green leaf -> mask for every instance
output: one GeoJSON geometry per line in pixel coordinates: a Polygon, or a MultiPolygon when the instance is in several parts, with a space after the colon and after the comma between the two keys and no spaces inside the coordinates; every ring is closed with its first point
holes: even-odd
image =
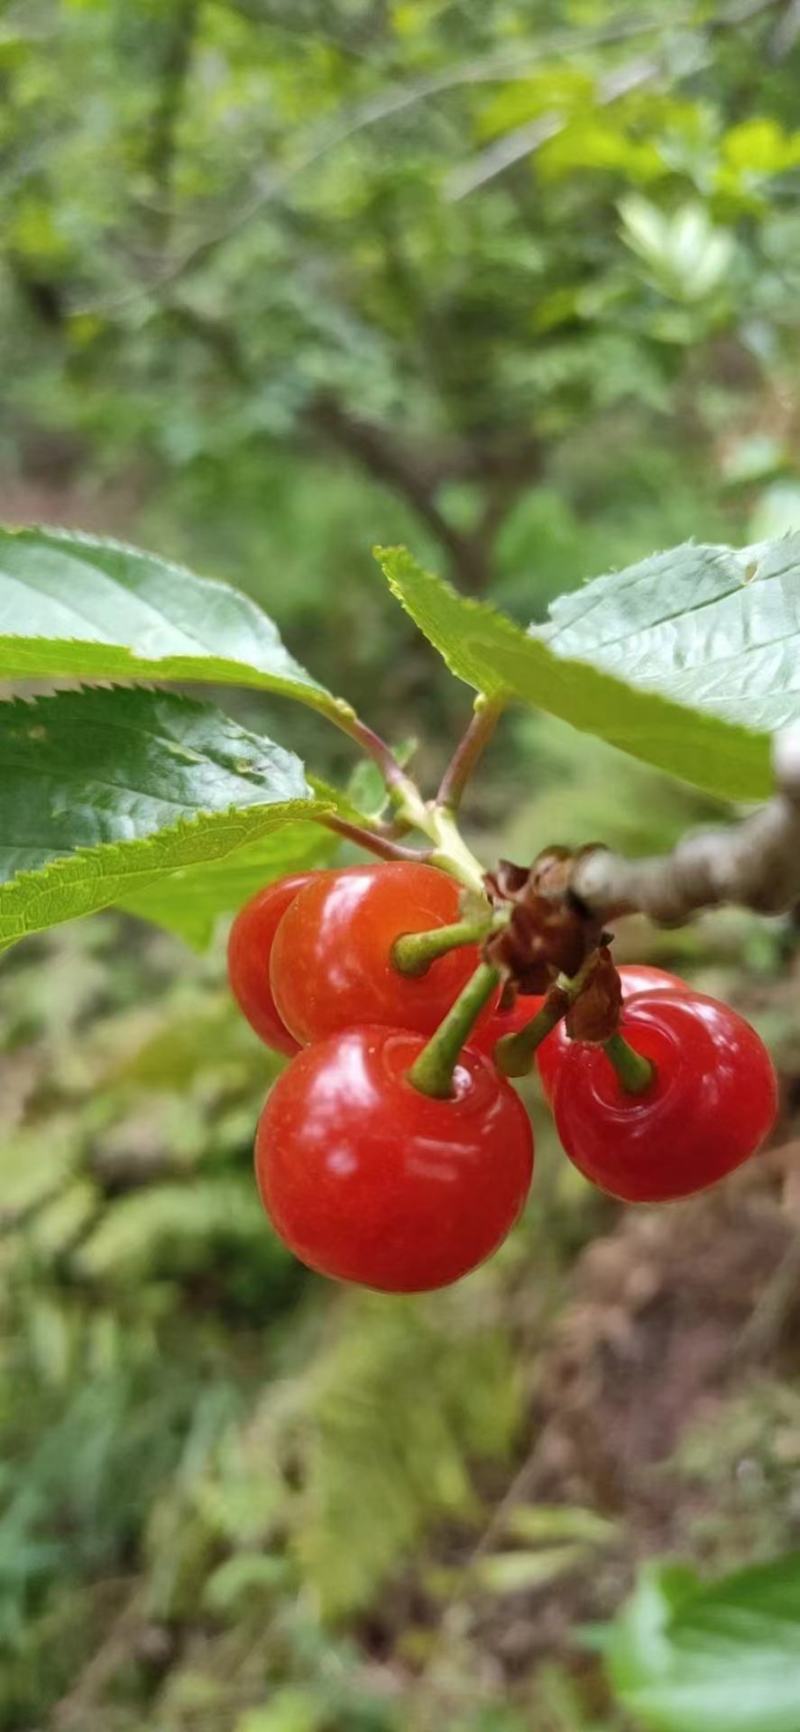
{"type": "Polygon", "coordinates": [[[686,545],[590,583],[553,604],[549,623],[526,632],[487,605],[459,596],[453,588],[422,570],[403,548],[378,553],[392,591],[458,677],[489,695],[504,695],[555,715],[582,731],[599,736],[632,755],[723,797],[757,800],[771,793],[770,738],[773,731],[800,717],[800,600],[800,534],[742,550],[686,545]]]}
{"type": "Polygon", "coordinates": [[[623,226],[623,237],[649,268],[662,291],[675,299],[689,302],[702,300],[725,280],[733,262],[735,243],[730,233],[714,226],[704,206],[694,201],[688,202],[667,216],[644,198],[632,193],[619,203],[623,226]]]}
{"type": "Polygon", "coordinates": [[[72,677],[94,680],[176,680],[253,686],[286,695],[330,716],[352,715],[349,705],[330,694],[289,655],[273,622],[248,598],[222,582],[198,577],[180,566],[120,543],[56,529],[0,529],[0,678],[72,677]]]}
{"type": "MultiPolygon", "coordinates": [[[[330,864],[341,847],[340,839],[313,820],[292,823],[219,861],[179,871],[125,900],[125,909],[160,924],[200,951],[210,943],[218,918],[234,912],[261,887],[288,872],[317,869],[330,864]]],[[[384,809],[387,799],[386,787],[376,767],[368,762],[358,765],[345,792],[311,774],[308,780],[317,804],[355,824],[368,826],[384,809]]]]}
{"type": "Polygon", "coordinates": [[[659,1732],[799,1732],[800,1717],[800,1554],[793,1554],[775,1562],[746,1570],[705,1588],[689,1571],[652,1567],[644,1572],[633,1596],[614,1625],[607,1654],[611,1677],[624,1708],[637,1720],[659,1732]]]}
{"type": "Polygon", "coordinates": [[[775,119],[764,116],[755,116],[728,129],[722,141],[722,161],[748,179],[783,173],[800,163],[800,132],[787,133],[775,119]]]}
{"type": "Polygon", "coordinates": [[[216,710],[176,696],[137,690],[68,692],[30,704],[18,702],[0,705],[0,808],[4,817],[0,852],[0,946],[28,933],[128,898],[176,869],[220,860],[288,822],[326,809],[309,794],[299,759],[268,740],[244,730],[216,710]]]}
{"type": "MultiPolygon", "coordinates": [[[[309,773],[309,784],[315,797],[323,802],[339,817],[351,823],[362,826],[371,824],[371,815],[356,803],[350,791],[340,789],[319,776],[309,773]]],[[[385,802],[386,796],[384,787],[383,798],[385,802]]]]}
{"type": "MultiPolygon", "coordinates": [[[[199,951],[209,945],[218,919],[237,910],[255,891],[287,872],[317,869],[332,863],[341,846],[339,838],[312,820],[293,823],[220,861],[178,871],[125,901],[126,910],[163,925],[199,951]]],[[[317,803],[355,824],[366,826],[381,815],[387,803],[387,790],[376,766],[366,760],[357,765],[345,792],[312,774],[307,778],[317,803]]],[[[399,761],[404,763],[408,748],[399,748],[399,761]]]]}
{"type": "MultiPolygon", "coordinates": [[[[148,1267],[167,1251],[178,1265],[181,1251],[185,1257],[198,1252],[194,1260],[208,1261],[208,1246],[216,1240],[246,1244],[274,1243],[267,1239],[263,1212],[255,1187],[239,1177],[223,1177],[147,1186],[122,1196],[105,1211],[94,1232],[86,1237],[79,1254],[80,1269],[91,1277],[122,1281],[134,1271],[148,1267]]],[[[281,1260],[287,1253],[278,1239],[274,1239],[275,1257],[281,1260]]]]}
{"type": "MultiPolygon", "coordinates": [[[[123,907],[130,912],[164,927],[199,951],[207,948],[219,919],[236,911],[260,888],[287,873],[325,867],[334,859],[340,847],[339,839],[312,819],[305,821],[292,821],[221,858],[182,868],[123,898],[123,907]]],[[[319,796],[312,809],[316,814],[331,808],[319,796]]]]}

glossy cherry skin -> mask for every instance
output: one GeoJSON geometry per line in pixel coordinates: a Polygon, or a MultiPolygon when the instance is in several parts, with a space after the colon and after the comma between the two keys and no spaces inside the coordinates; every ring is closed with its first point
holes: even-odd
{"type": "Polygon", "coordinates": [[[237,914],[230,931],[227,955],[230,985],[239,1007],[256,1032],[267,1045],[286,1054],[294,1055],[300,1048],[280,1016],[273,997],[269,972],[271,951],[278,926],[293,899],[313,879],[314,873],[299,873],[281,878],[255,894],[237,914]]]}
{"type": "MultiPolygon", "coordinates": [[[[689,986],[677,976],[655,966],[634,964],[619,967],[623,1001],[627,1001],[632,995],[656,989],[680,992],[691,992],[689,986]]],[[[562,1020],[536,1051],[536,1061],[543,1092],[547,1101],[552,1103],[558,1071],[566,1051],[573,1045],[562,1020]]]]}
{"type": "Polygon", "coordinates": [[[460,890],[455,881],[442,871],[420,862],[361,865],[319,874],[292,902],[276,934],[271,963],[272,990],[280,1015],[298,1042],[308,1044],[346,1027],[377,1023],[432,1034],[478,964],[476,947],[461,947],[434,961],[422,976],[404,976],[391,961],[392,946],[401,935],[451,924],[460,918],[460,890]]]}
{"type": "Polygon", "coordinates": [[[418,1292],[452,1284],[490,1255],[506,1237],[524,1205],[532,1174],[534,1136],[520,1099],[484,1056],[465,1048],[454,1076],[455,1098],[437,1101],[420,1093],[407,1078],[410,1067],[425,1043],[422,1036],[405,1031],[375,1025],[344,1030],[301,1052],[274,1085],[260,1119],[256,1140],[256,1171],[262,1202],[278,1234],[304,1263],[327,1276],[391,1292],[418,1292]]]}
{"type": "Polygon", "coordinates": [[[778,1106],[776,1080],[769,1054],[753,1028],[732,1009],[706,996],[660,990],[637,995],[626,1002],[621,1030],[629,1044],[656,1064],[656,1079],[642,1095],[624,1093],[604,1049],[573,1041],[558,1070],[553,1106],[556,1128],[566,1153],[587,1178],[614,1197],[631,1202],[659,1202],[689,1195],[717,1182],[757,1151],[772,1127],[778,1106]]]}
{"type": "Polygon", "coordinates": [[[531,995],[519,995],[509,1010],[497,1010],[484,1022],[474,1029],[470,1037],[470,1045],[492,1058],[497,1042],[505,1036],[516,1033],[528,1024],[536,1015],[544,1003],[543,995],[531,995]]]}

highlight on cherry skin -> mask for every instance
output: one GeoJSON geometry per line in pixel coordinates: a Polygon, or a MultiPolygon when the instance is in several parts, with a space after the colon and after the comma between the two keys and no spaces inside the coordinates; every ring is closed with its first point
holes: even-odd
{"type": "Polygon", "coordinates": [[[256,1140],[256,1174],[263,1204],[278,1234],[303,1262],[324,1275],[389,1292],[410,1293],[447,1286],[475,1268],[498,1248],[518,1218],[529,1190],[533,1167],[533,1132],[521,1100],[483,1054],[464,1047],[454,1074],[452,1099],[435,1099],[418,1091],[407,1073],[425,1045],[424,1036],[408,1030],[370,1024],[339,1031],[297,1055],[272,1088],[260,1120],[256,1140]]]}
{"type": "MultiPolygon", "coordinates": [[[[623,1002],[641,992],[660,989],[688,993],[691,989],[681,978],[657,966],[644,964],[621,964],[618,969],[623,1002]]],[[[536,1053],[536,1063],[543,1092],[546,1100],[552,1105],[557,1078],[564,1056],[572,1044],[563,1020],[553,1030],[540,1045],[536,1053]]]]}
{"type": "Polygon", "coordinates": [[[294,1055],[299,1049],[299,1044],[290,1033],[277,1009],[271,989],[269,972],[271,951],[278,926],[293,899],[316,875],[312,872],[302,872],[282,877],[259,891],[238,911],[230,931],[227,956],[229,978],[232,991],[242,1012],[265,1044],[287,1055],[294,1055]]]}
{"type": "Polygon", "coordinates": [[[634,995],[625,1004],[620,1030],[630,1047],[654,1064],[653,1082],[641,1093],[625,1092],[603,1047],[569,1041],[556,1075],[553,1108],[556,1129],[565,1152],[584,1175],[608,1194],[627,1202],[661,1202],[690,1195],[716,1183],[754,1154],[772,1129],[777,1109],[777,1083],[770,1056],[756,1031],[730,1007],[697,993],[660,989],[634,995]]]}
{"type": "Polygon", "coordinates": [[[270,973],[272,992],[280,1017],[301,1046],[353,1025],[377,1023],[433,1034],[478,964],[476,945],[464,945],[433,961],[422,976],[404,975],[391,960],[395,940],[409,933],[431,930],[459,921],[462,891],[453,877],[423,862],[392,862],[361,865],[314,874],[310,883],[292,900],[278,928],[271,953],[270,973]]]}

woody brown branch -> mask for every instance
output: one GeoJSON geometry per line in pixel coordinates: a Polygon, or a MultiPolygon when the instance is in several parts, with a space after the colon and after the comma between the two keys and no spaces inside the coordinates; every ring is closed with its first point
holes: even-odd
{"type": "Polygon", "coordinates": [[[800,727],[793,727],[775,736],[773,762],[777,792],[768,803],[738,824],[711,828],[685,836],[671,853],[632,861],[600,846],[586,851],[573,862],[568,888],[595,918],[605,922],[626,913],[639,912],[661,925],[679,925],[699,910],[732,903],[769,915],[786,911],[800,899],[800,727]]]}

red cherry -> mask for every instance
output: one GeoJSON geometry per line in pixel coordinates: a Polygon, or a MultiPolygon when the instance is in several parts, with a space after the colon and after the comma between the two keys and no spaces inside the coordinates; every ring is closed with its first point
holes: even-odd
{"type": "Polygon", "coordinates": [[[656,1076],[649,1089],[638,1095],[624,1092],[603,1048],[577,1042],[570,1043],[558,1070],[553,1107],[557,1131],[567,1154],[584,1175],[613,1196],[629,1202],[665,1201],[708,1188],[756,1152],[774,1124],[777,1102],[776,1080],[769,1054],[753,1028],[732,1009],[705,996],[660,990],[640,994],[627,1001],[621,1023],[624,1037],[635,1050],[655,1062],[656,1076]]]}
{"type": "Polygon", "coordinates": [[[300,1053],[274,1085],[259,1122],[256,1143],[256,1171],[262,1201],[278,1233],[301,1260],[322,1274],[386,1291],[415,1293],[454,1282],[490,1255],[505,1238],[524,1205],[532,1173],[534,1136],[520,1099],[484,1056],[465,1048],[455,1072],[453,1100],[433,1099],[419,1092],[408,1079],[408,1070],[426,1042],[418,1034],[375,1025],[347,1029],[300,1053]]]}
{"type": "Polygon", "coordinates": [[[461,947],[434,961],[422,976],[405,976],[392,964],[391,951],[400,935],[450,925],[460,917],[460,891],[455,881],[442,871],[420,862],[363,865],[319,874],[290,904],[276,935],[271,962],[271,988],[282,1019],[300,1044],[308,1044],[344,1028],[373,1022],[432,1034],[478,964],[476,946],[461,947]]]}
{"type": "MultiPolygon", "coordinates": [[[[639,964],[635,965],[623,965],[618,969],[624,1002],[635,994],[657,989],[687,993],[691,990],[686,983],[677,976],[655,966],[639,964]]],[[[553,1100],[557,1075],[566,1052],[573,1045],[562,1020],[536,1051],[536,1060],[543,1092],[549,1104],[553,1100]]]]}
{"type": "Polygon", "coordinates": [[[483,1024],[479,1024],[470,1036],[470,1045],[491,1058],[497,1043],[503,1036],[516,1033],[535,1017],[544,1002],[544,995],[520,994],[513,1005],[507,1010],[497,1010],[483,1024]]]}
{"type": "Polygon", "coordinates": [[[256,1032],[267,1045],[287,1054],[295,1054],[299,1049],[298,1043],[288,1031],[276,1008],[270,984],[269,971],[271,950],[277,928],[293,899],[316,874],[307,872],[283,877],[256,893],[237,914],[230,931],[227,956],[230,985],[241,1010],[256,1032]]]}

